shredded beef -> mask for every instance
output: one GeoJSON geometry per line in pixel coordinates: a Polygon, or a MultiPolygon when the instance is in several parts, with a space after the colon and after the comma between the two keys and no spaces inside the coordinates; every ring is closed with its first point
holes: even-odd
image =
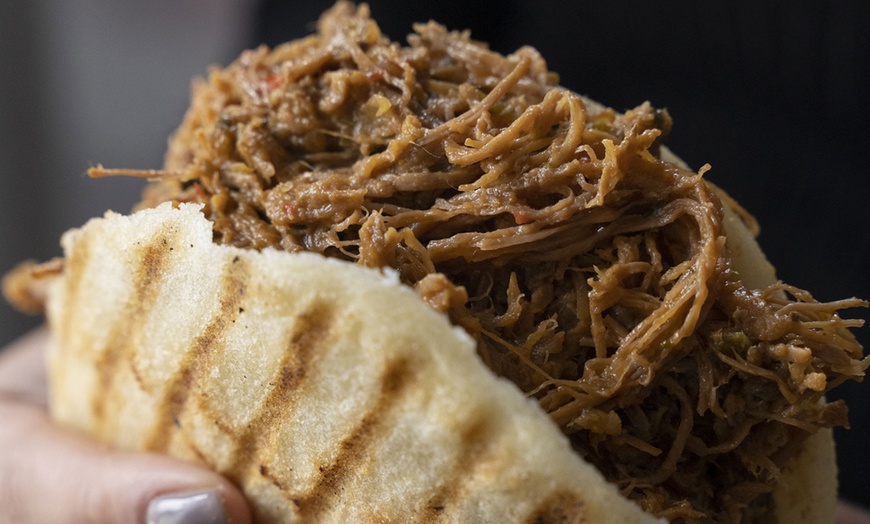
{"type": "MultiPolygon", "coordinates": [[[[391,267],[429,303],[475,337],[484,364],[535,397],[583,456],[648,511],[676,522],[740,522],[769,519],[770,495],[781,467],[808,435],[823,427],[848,424],[844,405],[824,402],[824,393],[844,380],[861,378],[869,363],[849,329],[861,323],[839,317],[839,309],[867,305],[856,299],[819,304],[807,292],[779,283],[762,290],[747,289],[733,269],[725,245],[721,200],[701,175],[661,160],[658,147],[672,126],[668,113],[644,104],[624,114],[588,108],[581,97],[560,87],[538,52],[526,47],[504,57],[460,32],[449,32],[435,23],[416,25],[405,48],[385,38],[365,8],[340,3],[321,18],[316,35],[271,49],[261,47],[195,85],[192,107],[171,142],[164,170],[143,173],[156,181],[146,189],[142,207],[168,200],[203,203],[217,242],[254,249],[307,250],[373,267],[391,267]]],[[[94,175],[117,173],[96,168],[94,175]]]]}

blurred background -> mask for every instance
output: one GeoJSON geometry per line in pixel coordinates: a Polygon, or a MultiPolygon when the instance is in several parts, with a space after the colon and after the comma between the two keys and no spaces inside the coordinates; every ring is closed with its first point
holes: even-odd
{"type": "MultiPolygon", "coordinates": [[[[525,44],[536,47],[560,75],[561,84],[623,111],[647,100],[670,111],[675,123],[668,145],[694,167],[712,164],[708,177],[731,193],[758,218],[762,228],[760,242],[784,281],[811,290],[819,300],[870,296],[870,172],[870,3],[859,0],[831,2],[742,0],[731,2],[566,2],[559,0],[443,0],[422,3],[370,1],[373,15],[387,35],[402,42],[414,22],[434,19],[454,29],[471,29],[473,37],[506,54],[525,44]]],[[[59,234],[109,209],[125,212],[137,201],[142,181],[118,178],[91,181],[83,173],[92,165],[146,169],[160,167],[167,139],[186,109],[191,77],[205,74],[209,65],[230,63],[243,49],[263,43],[274,44],[307,34],[330,1],[168,0],[117,2],[110,0],[2,0],[0,6],[0,273],[27,257],[42,260],[59,255],[59,234]]],[[[870,507],[870,454],[863,449],[870,436],[870,384],[848,384],[833,395],[850,403],[852,430],[837,430],[842,497],[870,507]]],[[[0,346],[39,323],[39,319],[22,316],[0,303],[0,346]]],[[[868,310],[848,311],[850,317],[868,319],[868,310]]],[[[870,347],[869,326],[858,335],[870,347]]]]}

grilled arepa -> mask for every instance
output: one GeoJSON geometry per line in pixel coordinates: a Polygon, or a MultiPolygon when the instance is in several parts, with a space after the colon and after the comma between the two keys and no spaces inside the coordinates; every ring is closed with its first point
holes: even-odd
{"type": "Polygon", "coordinates": [[[473,340],[398,281],[396,275],[306,253],[259,252],[212,244],[211,225],[194,205],[162,206],[130,216],[110,215],[65,235],[66,268],[49,297],[48,312],[55,343],[50,356],[51,405],[54,418],[121,448],[164,452],[209,466],[235,481],[249,498],[258,522],[654,522],[571,450],[565,437],[515,386],[489,372],[477,357],[473,340]]]}

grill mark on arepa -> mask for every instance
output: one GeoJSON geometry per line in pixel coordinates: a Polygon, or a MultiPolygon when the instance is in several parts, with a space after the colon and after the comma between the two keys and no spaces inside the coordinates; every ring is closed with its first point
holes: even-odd
{"type": "Polygon", "coordinates": [[[259,466],[259,471],[260,475],[269,480],[283,493],[288,492],[288,488],[282,482],[278,475],[274,474],[265,463],[259,466]]]}
{"type": "Polygon", "coordinates": [[[402,397],[408,386],[415,378],[413,367],[408,360],[401,359],[388,363],[380,379],[381,387],[374,402],[348,437],[338,445],[338,452],[331,463],[320,467],[320,478],[309,492],[302,494],[284,493],[299,509],[300,520],[314,520],[324,511],[328,509],[332,500],[343,493],[343,485],[353,472],[358,469],[367,458],[371,449],[380,441],[385,439],[390,430],[389,424],[385,424],[392,409],[402,397]]]}
{"type": "Polygon", "coordinates": [[[183,431],[178,434],[183,438],[184,447],[195,457],[195,460],[207,467],[209,469],[215,470],[216,466],[207,453],[203,451],[189,438],[188,439],[183,431]]]}
{"type": "Polygon", "coordinates": [[[476,413],[460,431],[458,450],[452,466],[445,474],[440,485],[436,488],[435,493],[428,501],[426,506],[415,522],[419,523],[436,522],[441,520],[451,513],[455,501],[466,492],[466,484],[473,480],[475,470],[490,460],[492,456],[488,451],[492,446],[494,433],[493,424],[486,413],[476,413]]]}
{"type": "Polygon", "coordinates": [[[582,524],[587,522],[585,504],[581,496],[576,493],[565,491],[557,491],[541,502],[531,514],[523,521],[528,524],[582,524]]]}
{"type": "MultiPolygon", "coordinates": [[[[271,442],[275,432],[296,399],[296,392],[304,381],[321,346],[328,337],[335,323],[334,310],[325,304],[312,304],[305,313],[299,315],[291,328],[288,338],[288,346],[284,352],[276,374],[270,383],[270,389],[265,393],[264,398],[257,411],[247,424],[245,429],[237,438],[237,448],[225,475],[233,480],[240,481],[251,466],[259,461],[261,452],[272,449],[271,442]]],[[[280,487],[280,482],[268,474],[270,470],[264,465],[259,465],[259,472],[280,487]]]]}
{"type": "Polygon", "coordinates": [[[220,348],[223,332],[230,327],[240,313],[240,305],[244,296],[250,274],[249,264],[237,256],[225,265],[219,288],[219,300],[220,306],[201,333],[193,340],[186,354],[182,357],[178,369],[170,380],[162,399],[158,402],[157,415],[151,434],[146,440],[145,449],[166,452],[172,436],[177,430],[176,422],[181,414],[203,371],[209,368],[212,357],[220,348]]]}
{"type": "MultiPolygon", "coordinates": [[[[98,354],[95,364],[98,384],[94,391],[91,403],[95,424],[95,431],[98,436],[106,431],[107,418],[106,413],[107,403],[115,396],[113,391],[115,378],[120,364],[126,358],[132,359],[135,343],[140,339],[148,313],[153,307],[159,292],[159,282],[171,250],[167,245],[167,239],[173,232],[168,229],[157,232],[154,237],[136,250],[133,259],[140,262],[131,264],[135,271],[132,278],[132,293],[120,314],[115,318],[119,319],[112,324],[105,347],[98,354]]],[[[134,378],[143,386],[138,373],[134,372],[134,378]]]]}

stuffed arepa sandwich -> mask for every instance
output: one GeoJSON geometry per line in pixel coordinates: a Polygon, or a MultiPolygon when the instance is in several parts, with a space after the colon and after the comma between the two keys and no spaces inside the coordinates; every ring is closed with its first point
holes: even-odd
{"type": "Polygon", "coordinates": [[[857,298],[819,304],[808,292],[779,282],[754,240],[755,222],[735,202],[663,148],[672,123],[668,113],[645,104],[619,114],[561,87],[537,51],[525,47],[506,57],[435,23],[416,25],[405,47],[384,37],[363,6],[339,3],[319,20],[317,34],[272,49],[258,48],[194,84],[192,106],[170,144],[164,169],[144,172],[95,168],[91,175],[133,174],[152,179],[135,214],[108,214],[64,235],[64,259],[20,271],[7,280],[7,295],[20,304],[46,308],[54,340],[50,356],[51,409],[55,419],[120,448],[163,452],[207,465],[240,485],[260,522],[833,522],[837,475],[830,428],[849,424],[845,405],[823,399],[829,389],[847,380],[861,380],[868,363],[840,310],[867,304],[857,298]]]}

